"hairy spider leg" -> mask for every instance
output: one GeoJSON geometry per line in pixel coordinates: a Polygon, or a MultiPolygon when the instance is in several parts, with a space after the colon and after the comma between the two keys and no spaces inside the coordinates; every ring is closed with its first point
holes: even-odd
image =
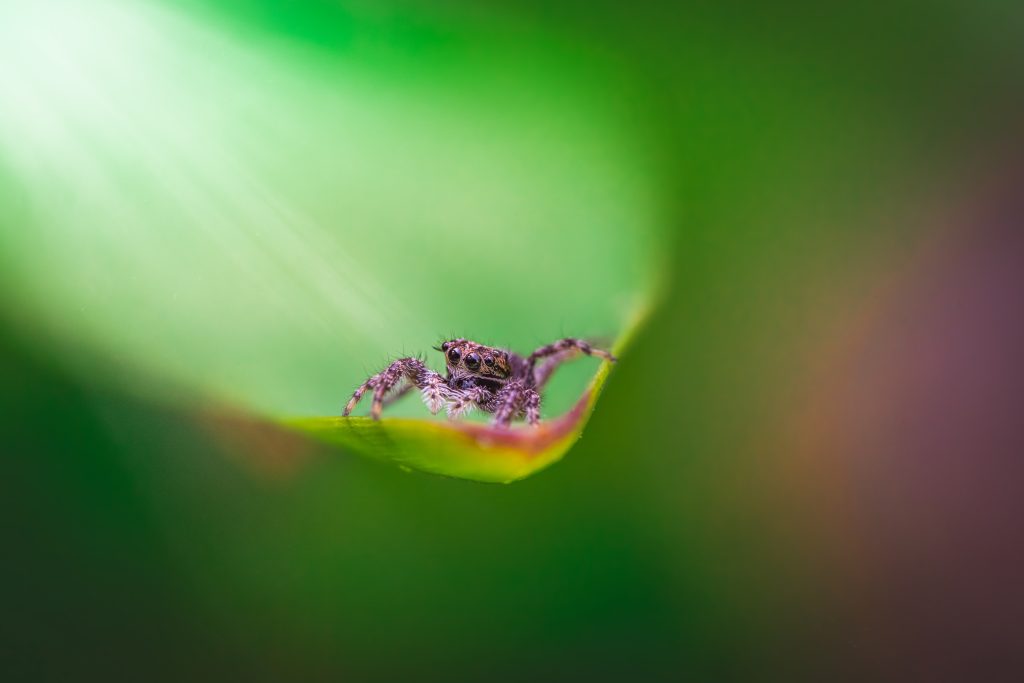
{"type": "Polygon", "coordinates": [[[540,358],[552,356],[571,349],[577,349],[587,355],[593,355],[601,357],[613,362],[617,358],[609,352],[599,349],[594,348],[587,342],[583,340],[572,338],[566,338],[557,341],[545,346],[539,347],[526,359],[532,368],[540,358]]]}
{"type": "Polygon", "coordinates": [[[498,393],[495,400],[494,423],[499,426],[508,426],[514,418],[522,412],[522,405],[527,388],[523,382],[518,380],[514,380],[507,383],[498,393]]]}
{"type": "Polygon", "coordinates": [[[432,413],[438,412],[451,395],[444,377],[426,367],[418,358],[402,358],[391,363],[386,369],[369,379],[357,389],[343,411],[343,416],[348,416],[368,389],[373,388],[373,402],[371,408],[371,418],[379,419],[383,406],[385,397],[394,386],[404,378],[419,388],[428,407],[432,413]]]}
{"type": "Polygon", "coordinates": [[[534,425],[538,424],[540,417],[539,409],[540,401],[540,395],[535,389],[526,389],[524,403],[527,420],[530,425],[534,425]]]}
{"type": "Polygon", "coordinates": [[[379,378],[379,375],[374,375],[369,378],[355,390],[352,396],[343,409],[342,416],[347,417],[355,407],[361,399],[366,390],[375,386],[379,378]]]}
{"type": "Polygon", "coordinates": [[[391,392],[383,399],[383,407],[385,408],[401,399],[413,389],[415,388],[414,383],[406,382],[397,386],[399,387],[391,392]]]}
{"type": "Polygon", "coordinates": [[[615,356],[606,351],[594,348],[586,341],[573,338],[565,338],[537,349],[527,358],[527,362],[532,371],[534,385],[539,388],[544,386],[558,365],[580,353],[592,356],[597,356],[613,362],[617,360],[615,356]],[[548,359],[540,367],[536,367],[536,362],[542,358],[548,359]]]}
{"type": "Polygon", "coordinates": [[[557,367],[563,363],[579,355],[581,352],[575,348],[566,349],[546,358],[541,364],[533,368],[533,384],[538,390],[543,388],[557,367]]]}

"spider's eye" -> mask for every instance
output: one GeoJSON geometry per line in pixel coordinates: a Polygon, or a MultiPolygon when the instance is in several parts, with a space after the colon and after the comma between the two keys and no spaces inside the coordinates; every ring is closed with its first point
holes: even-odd
{"type": "Polygon", "coordinates": [[[461,351],[457,348],[451,348],[447,353],[447,357],[450,362],[454,364],[458,363],[461,357],[461,351]]]}
{"type": "Polygon", "coordinates": [[[441,351],[446,352],[447,352],[451,345],[451,341],[447,341],[443,343],[442,342],[440,349],[441,351]]]}
{"type": "Polygon", "coordinates": [[[472,370],[479,368],[480,362],[480,356],[475,352],[467,355],[465,359],[465,363],[468,368],[472,370]]]}
{"type": "Polygon", "coordinates": [[[484,364],[489,367],[493,366],[494,365],[494,361],[493,357],[489,356],[485,356],[483,360],[484,364]]]}

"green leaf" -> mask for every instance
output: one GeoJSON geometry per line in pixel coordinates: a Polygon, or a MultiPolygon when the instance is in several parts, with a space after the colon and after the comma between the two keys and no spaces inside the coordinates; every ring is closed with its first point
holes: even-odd
{"type": "MultiPolygon", "coordinates": [[[[443,20],[412,32],[356,14],[344,25],[316,24],[339,35],[305,43],[275,35],[272,27],[235,26],[168,6],[86,0],[39,13],[30,2],[15,3],[0,23],[0,84],[9,84],[0,114],[0,282],[10,315],[56,359],[93,381],[116,382],[155,400],[191,407],[224,406],[279,423],[285,416],[337,414],[355,386],[395,356],[421,353],[446,335],[526,351],[563,336],[619,338],[651,301],[664,248],[651,154],[620,67],[563,47],[542,32],[526,40],[520,31],[491,33],[443,20]],[[345,41],[352,32],[378,35],[379,41],[345,41]]],[[[576,410],[574,419],[542,430],[491,437],[485,427],[431,422],[414,402],[392,406],[382,424],[302,422],[302,432],[328,436],[350,448],[429,471],[501,482],[523,476],[556,459],[578,435],[604,381],[583,361],[559,371],[543,397],[548,418],[576,410]],[[528,463],[485,466],[473,450],[488,439],[515,454],[533,453],[528,463]]]]}

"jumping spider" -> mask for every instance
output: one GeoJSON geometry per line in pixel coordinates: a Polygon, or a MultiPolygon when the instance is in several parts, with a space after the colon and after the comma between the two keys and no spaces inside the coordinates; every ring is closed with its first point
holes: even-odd
{"type": "Polygon", "coordinates": [[[407,357],[395,361],[358,387],[344,409],[343,416],[348,416],[367,390],[373,389],[371,416],[378,420],[385,404],[398,399],[414,387],[419,389],[427,406],[434,415],[444,406],[450,418],[459,417],[475,407],[494,415],[494,424],[507,427],[512,420],[524,417],[532,426],[539,422],[540,392],[558,365],[579,353],[601,357],[610,361],[617,359],[609,352],[594,348],[584,340],[567,338],[539,348],[525,358],[510,351],[482,345],[466,339],[453,339],[433,348],[446,354],[447,377],[432,371],[420,359],[407,357]]]}

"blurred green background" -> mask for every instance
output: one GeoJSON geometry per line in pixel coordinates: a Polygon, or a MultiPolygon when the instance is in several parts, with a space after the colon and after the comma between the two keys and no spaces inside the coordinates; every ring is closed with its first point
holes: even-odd
{"type": "MultiPolygon", "coordinates": [[[[1020,650],[1006,627],[1024,604],[1018,592],[989,600],[993,567],[1019,568],[1015,496],[992,473],[1018,452],[1020,243],[1018,185],[1024,14],[1014,3],[897,3],[836,5],[394,2],[47,0],[0,7],[0,392],[5,430],[2,665],[8,681],[99,677],[401,680],[902,678],[1003,671],[1020,650]],[[317,446],[269,425],[268,417],[337,413],[352,387],[394,355],[426,352],[440,337],[463,335],[524,350],[566,334],[613,338],[651,301],[660,305],[614,372],[582,439],[560,464],[520,483],[499,487],[422,475],[317,446]]],[[[596,367],[582,360],[560,375],[545,405],[549,417],[569,407],[596,367]]],[[[394,414],[425,415],[414,399],[395,407],[394,414]]]]}

